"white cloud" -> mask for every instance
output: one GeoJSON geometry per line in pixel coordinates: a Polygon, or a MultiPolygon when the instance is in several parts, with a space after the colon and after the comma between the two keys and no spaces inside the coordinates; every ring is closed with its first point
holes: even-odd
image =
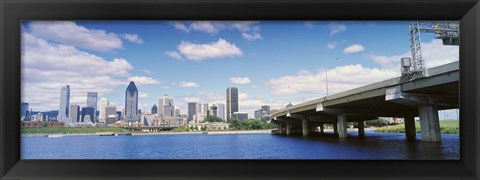
{"type": "Polygon", "coordinates": [[[252,81],[247,77],[234,77],[230,78],[231,83],[243,85],[246,84],[248,84],[252,81]]]}
{"type": "Polygon", "coordinates": [[[180,87],[189,88],[196,88],[200,86],[196,83],[194,82],[184,81],[182,82],[173,84],[178,86],[180,87]]]}
{"type": "Polygon", "coordinates": [[[341,32],[343,32],[347,30],[347,29],[346,25],[335,23],[331,23],[329,26],[330,32],[330,36],[332,36],[341,32]]]}
{"type": "Polygon", "coordinates": [[[35,36],[64,44],[92,50],[97,51],[109,51],[115,49],[122,49],[122,41],[117,34],[107,32],[103,30],[92,29],[88,29],[82,26],[77,25],[75,22],[67,21],[31,21],[29,25],[31,32],[35,36]]]}
{"type": "Polygon", "coordinates": [[[143,69],[140,71],[144,71],[143,72],[150,75],[155,74],[155,72],[153,72],[147,69],[143,69]]]}
{"type": "Polygon", "coordinates": [[[191,31],[195,31],[202,32],[212,35],[214,35],[221,31],[225,29],[230,30],[237,30],[241,33],[243,38],[249,41],[261,40],[262,38],[261,33],[260,35],[261,30],[259,26],[255,25],[258,22],[246,21],[195,21],[189,23],[191,24],[180,22],[172,22],[175,28],[182,31],[187,33],[191,31]]]}
{"type": "Polygon", "coordinates": [[[160,81],[154,79],[150,77],[142,76],[133,76],[131,77],[128,78],[129,83],[130,81],[134,81],[134,83],[138,86],[145,85],[160,84],[160,81]]]}
{"type": "Polygon", "coordinates": [[[354,44],[349,46],[342,51],[346,54],[348,54],[355,53],[364,51],[365,49],[362,45],[358,44],[354,44]]]}
{"type": "Polygon", "coordinates": [[[68,84],[71,88],[71,96],[74,101],[79,101],[84,99],[88,91],[98,92],[100,97],[113,91],[114,88],[120,86],[127,86],[124,80],[129,74],[129,71],[133,69],[126,59],[116,58],[112,60],[106,60],[102,58],[77,49],[75,47],[52,43],[28,33],[22,33],[22,40],[22,100],[29,102],[31,107],[35,110],[53,110],[59,108],[59,99],[61,87],[68,84]]]}
{"type": "Polygon", "coordinates": [[[314,27],[314,23],[311,21],[307,21],[303,22],[304,26],[310,29],[312,29],[314,27]]]}
{"type": "Polygon", "coordinates": [[[123,34],[121,37],[124,39],[133,43],[139,44],[143,44],[145,42],[136,34],[131,34],[125,33],[127,34],[123,34]]]}
{"type": "MultiPolygon", "coordinates": [[[[459,60],[459,46],[447,46],[443,45],[442,40],[436,39],[431,40],[433,41],[422,43],[422,50],[423,58],[427,67],[433,67],[444,64],[459,60]]],[[[389,56],[381,55],[370,55],[367,57],[380,65],[384,68],[394,69],[398,70],[400,67],[400,59],[403,57],[411,57],[411,51],[406,51],[405,53],[394,55],[389,56]]]]}
{"type": "Polygon", "coordinates": [[[187,41],[183,41],[178,45],[178,49],[180,53],[188,59],[195,61],[201,61],[207,59],[218,58],[229,57],[242,56],[242,51],[234,44],[230,43],[225,40],[221,38],[217,42],[213,42],[206,44],[197,44],[191,43],[187,41]]]}
{"type": "MultiPolygon", "coordinates": [[[[355,65],[340,66],[330,70],[328,70],[328,82],[329,94],[330,94],[347,90],[371,83],[394,77],[399,74],[398,72],[374,68],[366,68],[359,64],[355,65]]],[[[279,96],[284,95],[292,95],[302,93],[306,93],[325,94],[326,86],[325,72],[323,72],[304,74],[288,75],[268,80],[266,84],[270,86],[273,95],[279,96]]]]}
{"type": "Polygon", "coordinates": [[[182,59],[181,55],[177,52],[175,51],[166,51],[165,54],[173,58],[178,59],[182,59]]]}
{"type": "Polygon", "coordinates": [[[330,50],[334,49],[335,47],[336,49],[336,43],[330,42],[331,43],[327,43],[326,47],[330,50]]]}
{"type": "Polygon", "coordinates": [[[148,98],[150,96],[148,94],[143,92],[139,91],[138,97],[144,99],[148,98]]]}

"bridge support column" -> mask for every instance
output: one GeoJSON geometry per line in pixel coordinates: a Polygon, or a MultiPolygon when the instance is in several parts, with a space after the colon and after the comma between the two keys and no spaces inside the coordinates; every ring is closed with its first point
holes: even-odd
{"type": "Polygon", "coordinates": [[[334,134],[338,134],[338,127],[336,122],[335,124],[334,122],[333,127],[334,134]]]}
{"type": "Polygon", "coordinates": [[[291,126],[289,122],[288,121],[284,124],[286,124],[285,130],[286,128],[286,134],[289,135],[291,134],[291,126]]]}
{"type": "Polygon", "coordinates": [[[438,107],[434,105],[422,105],[418,107],[420,116],[420,123],[421,129],[422,141],[428,141],[437,142],[441,141],[441,136],[439,124],[438,109],[438,107]]]}
{"type": "Polygon", "coordinates": [[[304,119],[302,121],[302,132],[303,136],[308,136],[308,120],[304,119]]]}
{"type": "Polygon", "coordinates": [[[346,138],[347,136],[347,128],[346,115],[342,114],[337,116],[337,122],[338,134],[340,138],[346,138]]]}
{"type": "Polygon", "coordinates": [[[322,133],[323,135],[324,131],[324,124],[322,122],[320,125],[320,133],[322,133]]]}
{"type": "Polygon", "coordinates": [[[284,123],[279,123],[278,126],[278,132],[277,130],[278,134],[283,134],[284,132],[283,127],[284,129],[284,123]]]}
{"type": "Polygon", "coordinates": [[[405,131],[407,139],[408,140],[414,140],[416,138],[416,134],[415,121],[413,116],[407,116],[409,117],[404,117],[405,131]]]}
{"type": "Polygon", "coordinates": [[[365,134],[365,129],[364,131],[365,126],[364,125],[364,121],[359,121],[358,124],[358,135],[360,136],[364,136],[365,134]]]}

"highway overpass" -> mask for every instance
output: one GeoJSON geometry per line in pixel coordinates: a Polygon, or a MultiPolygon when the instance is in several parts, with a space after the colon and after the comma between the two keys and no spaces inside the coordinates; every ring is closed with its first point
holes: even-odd
{"type": "Polygon", "coordinates": [[[407,139],[415,139],[416,134],[415,131],[414,117],[420,117],[421,133],[421,141],[441,141],[441,136],[439,124],[438,110],[459,108],[459,61],[451,63],[427,69],[427,75],[424,77],[420,77],[412,81],[405,77],[398,77],[375,83],[302,103],[283,109],[278,112],[271,114],[271,122],[275,123],[279,125],[278,133],[289,135],[293,133],[302,133],[305,137],[310,133],[318,130],[323,133],[323,128],[324,124],[332,124],[334,128],[334,132],[341,138],[347,137],[347,122],[358,122],[358,132],[360,136],[364,136],[364,121],[376,119],[379,117],[403,117],[405,121],[406,135],[407,139]]]}

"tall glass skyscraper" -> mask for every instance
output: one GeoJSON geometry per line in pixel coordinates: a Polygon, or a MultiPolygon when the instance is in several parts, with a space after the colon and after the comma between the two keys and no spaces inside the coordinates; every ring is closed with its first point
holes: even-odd
{"type": "Polygon", "coordinates": [[[22,121],[26,119],[30,119],[27,117],[28,115],[27,111],[29,110],[29,104],[27,103],[22,102],[21,105],[21,110],[20,114],[21,118],[22,121]]]}
{"type": "Polygon", "coordinates": [[[69,109],[70,91],[70,87],[71,86],[67,85],[61,88],[60,100],[60,104],[59,113],[57,117],[57,120],[61,122],[66,122],[67,119],[69,114],[69,109]]]}
{"type": "Polygon", "coordinates": [[[93,107],[94,109],[94,116],[89,118],[93,119],[95,122],[96,116],[96,111],[98,110],[97,105],[98,97],[98,93],[96,92],[87,92],[87,107],[93,107]]]}
{"type": "Polygon", "coordinates": [[[193,102],[188,102],[188,121],[194,120],[193,119],[193,117],[196,113],[197,115],[197,104],[199,103],[193,102]]]}
{"type": "Polygon", "coordinates": [[[227,120],[231,119],[232,118],[234,113],[239,111],[238,96],[238,88],[234,87],[230,87],[226,89],[226,98],[227,120]]]}
{"type": "Polygon", "coordinates": [[[127,122],[130,121],[137,121],[139,120],[138,115],[138,90],[134,82],[132,81],[131,81],[128,86],[125,93],[125,119],[127,122]]]}

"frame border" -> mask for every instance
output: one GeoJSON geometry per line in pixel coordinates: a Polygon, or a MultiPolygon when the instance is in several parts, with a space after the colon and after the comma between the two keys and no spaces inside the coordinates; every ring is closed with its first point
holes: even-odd
{"type": "Polygon", "coordinates": [[[479,71],[480,65],[480,3],[476,0],[325,0],[318,1],[312,0],[223,0],[138,0],[0,0],[0,113],[0,179],[127,179],[287,179],[310,179],[314,178],[345,179],[479,179],[480,135],[479,117],[480,87],[479,71]],[[461,160],[456,161],[398,160],[20,160],[20,133],[19,128],[20,95],[20,20],[193,20],[191,19],[214,20],[409,20],[413,19],[426,20],[440,19],[445,20],[461,20],[460,72],[460,118],[461,139],[460,152],[461,160]]]}

